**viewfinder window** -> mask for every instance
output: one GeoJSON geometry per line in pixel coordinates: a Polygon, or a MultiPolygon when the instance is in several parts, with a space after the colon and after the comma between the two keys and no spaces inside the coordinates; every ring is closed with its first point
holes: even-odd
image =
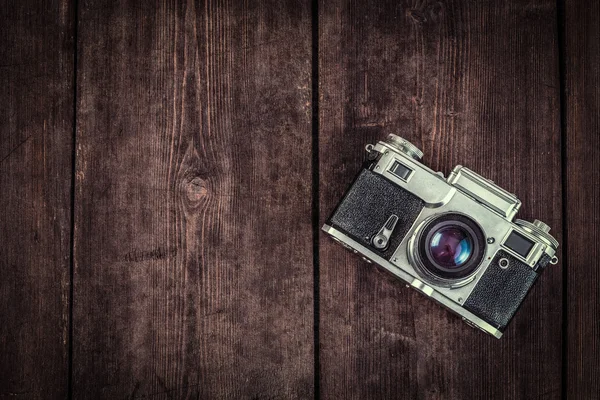
{"type": "Polygon", "coordinates": [[[524,258],[526,258],[530,251],[534,245],[534,242],[520,234],[515,231],[513,231],[505,241],[504,246],[508,248],[518,254],[524,258]]]}
{"type": "Polygon", "coordinates": [[[391,174],[392,173],[401,179],[405,181],[407,181],[412,173],[414,171],[401,163],[397,161],[396,160],[390,169],[391,174]]]}

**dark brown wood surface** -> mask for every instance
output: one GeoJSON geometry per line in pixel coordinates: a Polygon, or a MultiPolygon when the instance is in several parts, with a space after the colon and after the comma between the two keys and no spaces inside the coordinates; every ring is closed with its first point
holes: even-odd
{"type": "Polygon", "coordinates": [[[0,10],[0,399],[24,398],[291,399],[597,399],[600,395],[600,306],[598,198],[600,194],[600,6],[582,1],[344,1],[159,1],[3,1],[0,10]],[[558,265],[549,267],[532,291],[501,341],[471,329],[457,318],[317,232],[361,166],[364,144],[377,142],[391,132],[409,139],[425,152],[424,164],[447,175],[456,164],[465,165],[516,194],[524,202],[518,218],[544,220],[561,243],[558,265]]]}
{"type": "Polygon", "coordinates": [[[73,362],[73,398],[140,398],[309,398],[313,396],[313,287],[311,207],[311,84],[311,19],[309,3],[271,1],[251,2],[165,2],[80,1],[79,24],[73,362]]]}
{"type": "Polygon", "coordinates": [[[73,14],[69,1],[24,2],[26,1],[2,1],[0,8],[0,398],[57,399],[65,398],[68,391],[69,290],[71,214],[71,163],[73,128],[73,14]]]}
{"type": "Polygon", "coordinates": [[[600,249],[597,244],[600,239],[600,211],[598,204],[600,193],[600,8],[599,2],[568,1],[563,15],[564,33],[564,62],[565,152],[566,207],[565,214],[567,232],[566,285],[567,294],[566,301],[567,328],[566,335],[566,395],[572,399],[596,399],[600,398],[600,277],[600,249]]]}
{"type": "MultiPolygon", "coordinates": [[[[393,132],[415,143],[425,154],[424,163],[447,175],[456,164],[467,166],[514,193],[524,202],[518,217],[530,220],[537,218],[550,224],[557,239],[561,239],[561,174],[559,82],[556,10],[553,1],[469,2],[416,2],[410,4],[387,1],[374,3],[338,1],[320,2],[320,149],[321,215],[323,222],[360,168],[365,143],[372,143],[393,132]]],[[[320,322],[321,396],[330,399],[400,398],[429,399],[555,399],[561,396],[561,340],[562,274],[560,264],[547,270],[500,341],[469,328],[457,317],[352,255],[322,235],[320,258],[320,322]]]]}

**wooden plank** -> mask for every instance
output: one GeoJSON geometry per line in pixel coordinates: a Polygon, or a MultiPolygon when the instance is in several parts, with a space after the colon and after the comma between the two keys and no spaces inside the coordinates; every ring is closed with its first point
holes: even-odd
{"type": "MultiPolygon", "coordinates": [[[[469,2],[413,2],[409,4],[392,1],[372,3],[339,0],[319,2],[320,94],[320,188],[321,222],[326,219],[361,166],[364,145],[394,133],[409,139],[425,152],[424,164],[447,175],[456,164],[467,166],[515,194],[524,202],[519,217],[530,220],[537,218],[548,223],[559,240],[561,235],[561,176],[556,7],[553,1],[469,2]]],[[[323,398],[350,398],[507,399],[560,398],[561,388],[561,346],[562,284],[560,264],[547,269],[500,341],[468,327],[457,317],[345,251],[322,234],[320,258],[320,326],[321,392],[323,398]]]]}
{"type": "Polygon", "coordinates": [[[308,398],[313,394],[313,290],[311,206],[311,36],[309,3],[269,1],[249,2],[145,2],[142,7],[131,1],[80,1],[78,95],[74,303],[73,398],[167,397],[172,398],[308,398]]]}
{"type": "Polygon", "coordinates": [[[566,391],[568,399],[597,399],[600,393],[598,374],[600,370],[600,328],[597,318],[600,312],[600,250],[596,244],[600,237],[600,212],[596,203],[600,195],[600,139],[598,133],[600,129],[600,27],[598,23],[600,7],[597,2],[571,1],[565,3],[563,22],[564,26],[565,127],[564,137],[566,149],[565,179],[566,185],[566,236],[568,257],[567,262],[567,330],[566,391]]]}
{"type": "Polygon", "coordinates": [[[73,128],[73,15],[70,1],[4,1],[0,7],[0,88],[0,256],[0,398],[19,396],[34,399],[66,398],[68,387],[69,282],[70,263],[72,146],[73,128]]]}

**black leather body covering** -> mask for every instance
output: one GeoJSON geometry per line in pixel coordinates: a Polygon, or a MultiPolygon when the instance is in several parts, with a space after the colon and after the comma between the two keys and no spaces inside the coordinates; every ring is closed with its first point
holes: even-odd
{"type": "Polygon", "coordinates": [[[359,174],[353,184],[345,195],[328,221],[327,224],[343,232],[384,258],[389,259],[402,241],[424,206],[424,202],[414,195],[380,175],[364,168],[359,174]],[[399,220],[390,238],[389,245],[384,251],[380,251],[371,245],[370,239],[378,232],[392,214],[398,215],[399,220]]]}
{"type": "Polygon", "coordinates": [[[464,304],[464,308],[483,319],[499,330],[503,331],[519,308],[538,276],[534,269],[500,249],[464,304]],[[506,258],[509,262],[508,268],[502,269],[499,265],[500,258],[506,258]]]}

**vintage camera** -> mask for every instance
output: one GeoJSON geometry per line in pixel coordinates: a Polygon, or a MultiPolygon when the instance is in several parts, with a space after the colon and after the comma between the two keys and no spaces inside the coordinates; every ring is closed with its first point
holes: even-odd
{"type": "Polygon", "coordinates": [[[465,167],[457,166],[446,180],[441,172],[435,172],[419,162],[423,153],[411,143],[395,135],[389,135],[388,140],[365,146],[368,156],[364,166],[322,229],[337,241],[360,255],[368,262],[376,263],[424,294],[458,314],[467,323],[499,339],[539,275],[547,265],[557,263],[556,250],[559,244],[549,233],[549,227],[537,219],[533,223],[513,218],[522,204],[517,197],[465,167]]]}

